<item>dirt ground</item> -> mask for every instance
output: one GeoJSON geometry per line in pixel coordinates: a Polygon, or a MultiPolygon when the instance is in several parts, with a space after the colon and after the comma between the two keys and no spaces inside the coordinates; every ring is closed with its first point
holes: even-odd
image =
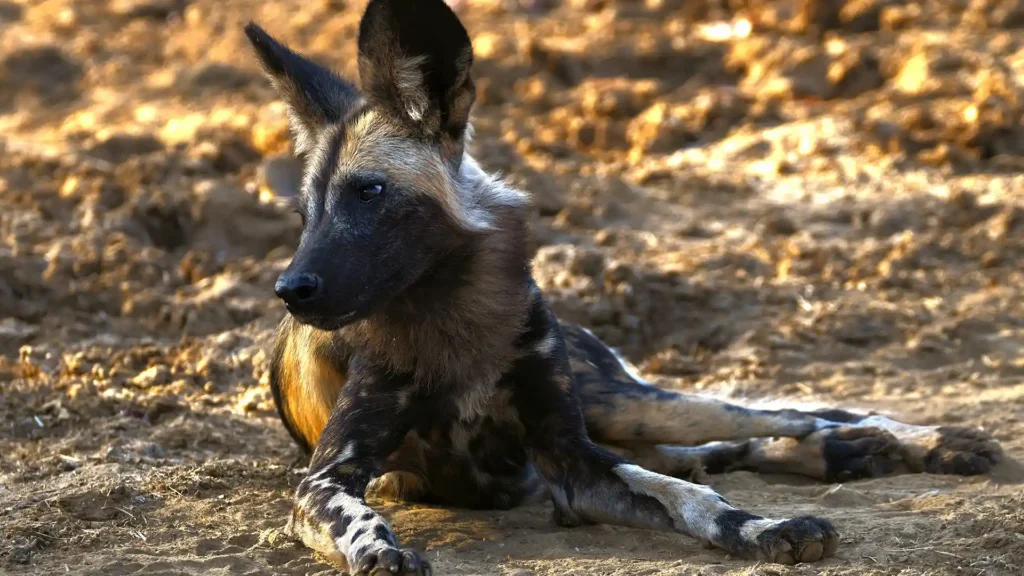
{"type": "MultiPolygon", "coordinates": [[[[404,542],[425,550],[439,574],[791,575],[796,574],[1000,575],[1024,571],[1024,491],[1019,462],[1024,453],[1024,2],[991,0],[851,1],[670,0],[464,1],[461,9],[477,53],[476,153],[487,168],[500,171],[535,194],[536,273],[559,314],[592,327],[660,386],[744,400],[796,401],[880,410],[915,423],[979,425],[1003,443],[1008,456],[989,477],[901,476],[832,486],[741,472],[707,478],[732,501],[766,516],[818,513],[834,520],[843,536],[838,556],[822,564],[786,568],[736,560],[682,536],[611,527],[557,528],[546,504],[498,513],[380,503],[404,542]]],[[[316,0],[0,0],[0,574],[307,574],[333,570],[280,533],[304,464],[276,418],[267,384],[265,343],[283,312],[271,290],[298,237],[299,220],[281,201],[295,187],[283,112],[250,56],[240,27],[248,19],[348,74],[355,75],[354,38],[363,2],[316,0]]]]}

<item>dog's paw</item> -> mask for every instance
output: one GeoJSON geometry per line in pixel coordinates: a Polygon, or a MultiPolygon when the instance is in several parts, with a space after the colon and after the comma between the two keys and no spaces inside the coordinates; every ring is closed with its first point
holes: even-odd
{"type": "Polygon", "coordinates": [[[815,562],[833,556],[838,546],[839,535],[832,523],[824,519],[808,516],[802,516],[786,520],[776,521],[770,524],[754,538],[757,546],[757,559],[764,561],[785,564],[815,562]]]}
{"type": "Polygon", "coordinates": [[[413,550],[389,547],[364,552],[357,557],[350,559],[349,565],[354,575],[386,576],[391,574],[425,576],[429,576],[433,573],[430,563],[413,550]]]}
{"type": "Polygon", "coordinates": [[[892,434],[879,428],[869,427],[839,427],[826,429],[816,432],[810,440],[820,441],[822,453],[825,460],[825,480],[831,482],[840,482],[885,476],[892,473],[901,459],[900,441],[892,434]]]}
{"type": "Polygon", "coordinates": [[[1002,456],[1001,446],[987,433],[977,429],[962,427],[941,426],[934,429],[937,436],[935,444],[924,457],[924,470],[929,473],[960,475],[965,476],[987,474],[1002,456]]]}

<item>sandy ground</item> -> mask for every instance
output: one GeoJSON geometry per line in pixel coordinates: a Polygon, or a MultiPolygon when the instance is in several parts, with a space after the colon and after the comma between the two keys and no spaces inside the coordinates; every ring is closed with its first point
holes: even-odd
{"type": "MultiPolygon", "coordinates": [[[[478,55],[477,155],[489,169],[502,171],[536,195],[537,274],[560,315],[590,325],[661,386],[743,399],[813,402],[885,410],[915,423],[973,425],[991,431],[1015,460],[1024,460],[1024,134],[1024,2],[995,0],[806,2],[631,0],[533,2],[530,12],[494,0],[463,3],[478,55]]],[[[282,311],[270,288],[297,239],[299,221],[278,200],[292,185],[283,112],[248,53],[240,27],[248,18],[351,75],[360,2],[269,0],[20,0],[0,2],[0,572],[14,574],[307,574],[333,569],[280,534],[302,463],[276,418],[267,385],[265,344],[282,311]]],[[[1019,464],[1009,457],[988,477],[902,476],[833,486],[740,473],[707,478],[731,500],[763,515],[823,514],[843,532],[839,556],[823,564],[789,567],[739,561],[681,536],[610,527],[556,528],[548,504],[494,513],[380,503],[406,543],[426,550],[439,574],[896,574],[1019,575],[1024,565],[1024,498],[1019,464]]]]}

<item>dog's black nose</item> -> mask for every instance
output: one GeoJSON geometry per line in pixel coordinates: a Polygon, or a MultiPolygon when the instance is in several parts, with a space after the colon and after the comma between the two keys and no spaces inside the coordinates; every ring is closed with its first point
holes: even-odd
{"type": "Polygon", "coordinates": [[[308,305],[320,299],[323,294],[323,283],[317,275],[305,273],[281,275],[275,285],[275,294],[290,306],[301,306],[308,305]]]}

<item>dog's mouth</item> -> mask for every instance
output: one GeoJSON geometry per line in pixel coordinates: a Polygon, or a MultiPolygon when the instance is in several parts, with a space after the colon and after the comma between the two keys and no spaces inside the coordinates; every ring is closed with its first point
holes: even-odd
{"type": "Polygon", "coordinates": [[[329,331],[333,331],[338,330],[360,319],[359,310],[353,310],[340,315],[306,315],[298,314],[289,310],[289,312],[300,324],[307,325],[320,330],[329,331]]]}

